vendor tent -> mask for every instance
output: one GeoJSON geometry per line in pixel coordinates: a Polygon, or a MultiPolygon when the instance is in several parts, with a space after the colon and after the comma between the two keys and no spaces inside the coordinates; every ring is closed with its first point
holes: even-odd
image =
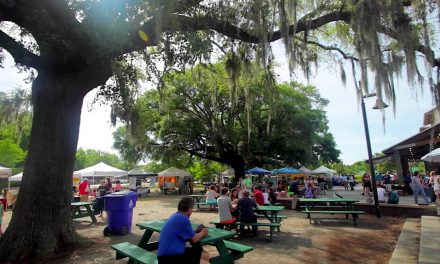
{"type": "Polygon", "coordinates": [[[336,171],[328,168],[324,166],[320,166],[320,167],[312,171],[312,174],[322,174],[331,175],[336,173],[336,171]]]}
{"type": "Polygon", "coordinates": [[[235,170],[232,168],[231,168],[227,170],[223,172],[222,171],[222,176],[224,177],[231,176],[235,176],[235,170]]]}
{"type": "Polygon", "coordinates": [[[22,172],[20,173],[19,173],[10,177],[9,176],[9,181],[17,182],[21,182],[22,180],[23,172],[22,172]]]}
{"type": "Polygon", "coordinates": [[[263,175],[270,174],[271,172],[271,171],[266,170],[262,168],[256,167],[255,167],[251,169],[246,171],[246,174],[259,175],[263,175]]]}
{"type": "Polygon", "coordinates": [[[159,173],[158,172],[159,183],[165,193],[165,189],[171,189],[176,188],[181,185],[184,181],[185,179],[192,178],[192,176],[189,172],[175,168],[176,167],[171,167],[159,173]]]}
{"type": "Polygon", "coordinates": [[[95,177],[116,177],[127,176],[127,172],[126,171],[115,168],[102,162],[87,168],[85,168],[81,170],[75,171],[74,174],[78,174],[82,177],[92,178],[94,183],[95,181],[95,177]]]}
{"type": "Polygon", "coordinates": [[[146,177],[151,176],[158,176],[158,173],[148,172],[140,168],[136,168],[134,169],[133,169],[127,173],[129,177],[132,176],[146,177]]]}
{"type": "Polygon", "coordinates": [[[306,174],[312,174],[312,171],[304,166],[302,166],[299,170],[305,173],[306,174]]]}
{"type": "MultiPolygon", "coordinates": [[[[22,171],[21,173],[19,173],[8,178],[9,182],[20,182],[22,181],[23,173],[22,171]]],[[[75,184],[79,183],[79,182],[81,178],[80,174],[76,174],[78,173],[74,174],[73,175],[73,183],[75,184]]]]}
{"type": "Polygon", "coordinates": [[[1,167],[0,165],[0,178],[9,178],[11,176],[12,170],[12,169],[4,167],[1,167]]]}
{"type": "Polygon", "coordinates": [[[298,177],[304,176],[304,172],[301,171],[297,169],[286,167],[287,168],[283,168],[272,171],[275,175],[280,176],[298,177]]]}

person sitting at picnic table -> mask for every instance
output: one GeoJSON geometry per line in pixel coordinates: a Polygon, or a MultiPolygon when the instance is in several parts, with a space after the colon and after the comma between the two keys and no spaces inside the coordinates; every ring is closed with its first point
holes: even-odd
{"type": "Polygon", "coordinates": [[[267,191],[269,195],[269,201],[271,205],[275,205],[277,202],[277,196],[275,192],[274,192],[272,188],[268,188],[268,191],[267,191]]]}
{"type": "Polygon", "coordinates": [[[300,191],[299,190],[299,186],[297,180],[297,178],[294,178],[290,185],[289,190],[289,192],[293,193],[295,195],[299,195],[300,191]]]}
{"type": "Polygon", "coordinates": [[[229,190],[225,187],[224,186],[221,190],[221,195],[217,200],[220,224],[223,224],[228,225],[233,223],[236,222],[236,218],[231,214],[234,209],[232,206],[232,202],[230,197],[228,195],[227,197],[228,191],[229,190]]]}
{"type": "Polygon", "coordinates": [[[261,191],[261,187],[259,186],[254,186],[253,191],[254,189],[254,196],[255,200],[258,205],[263,206],[264,204],[264,196],[262,192],[261,191]]]}
{"type": "Polygon", "coordinates": [[[269,194],[265,191],[267,190],[263,188],[261,191],[262,191],[264,200],[264,205],[270,205],[269,196],[269,194]]]}
{"type": "MultiPolygon", "coordinates": [[[[240,212],[240,221],[243,223],[256,223],[257,221],[257,217],[254,213],[254,208],[257,208],[257,205],[254,200],[251,199],[249,191],[244,191],[243,196],[243,198],[238,201],[237,207],[240,212]]],[[[252,226],[252,234],[257,235],[258,230],[258,226],[252,226]]],[[[244,225],[240,225],[240,233],[243,233],[244,225]]]]}
{"type": "Polygon", "coordinates": [[[90,191],[90,187],[89,180],[87,178],[83,178],[85,179],[79,184],[79,188],[80,202],[88,202],[88,198],[90,191]]]}
{"type": "Polygon", "coordinates": [[[306,186],[305,190],[304,191],[304,198],[315,198],[314,192],[314,188],[312,184],[309,182],[306,186]]]}
{"type": "Polygon", "coordinates": [[[213,185],[211,185],[209,190],[207,191],[205,197],[206,195],[206,202],[209,206],[209,210],[211,211],[215,210],[215,205],[217,204],[217,200],[215,199],[219,196],[218,195],[215,190],[215,186],[213,185]]]}
{"type": "Polygon", "coordinates": [[[208,228],[203,228],[199,233],[195,233],[193,229],[189,218],[191,216],[195,202],[191,197],[183,197],[178,204],[178,211],[169,217],[160,234],[158,252],[158,264],[164,264],[185,263],[192,264],[207,263],[209,260],[209,254],[203,250],[200,240],[204,237],[208,235],[208,228]],[[192,247],[186,247],[186,242],[190,241],[192,247]]]}
{"type": "Polygon", "coordinates": [[[122,186],[120,181],[118,180],[116,180],[116,182],[114,186],[113,185],[113,189],[115,192],[119,192],[122,191],[122,186]]]}

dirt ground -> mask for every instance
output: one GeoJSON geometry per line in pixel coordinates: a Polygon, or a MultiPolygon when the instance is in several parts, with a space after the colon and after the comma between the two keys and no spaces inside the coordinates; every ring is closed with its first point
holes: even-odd
{"type": "MultiPolygon", "coordinates": [[[[281,233],[275,233],[273,242],[268,242],[269,233],[265,227],[261,228],[257,237],[238,238],[234,241],[252,246],[254,250],[237,262],[241,264],[248,263],[278,263],[282,264],[307,263],[388,263],[405,219],[386,217],[378,219],[371,215],[361,215],[358,227],[352,226],[352,220],[346,221],[344,216],[331,216],[333,220],[329,218],[311,224],[302,213],[296,211],[284,210],[283,214],[289,217],[282,222],[281,233]],[[335,221],[334,218],[339,218],[343,221],[335,221]]],[[[105,219],[99,218],[97,223],[92,223],[90,218],[85,218],[74,220],[77,231],[84,239],[84,246],[80,248],[60,254],[56,259],[47,263],[71,264],[106,263],[126,263],[126,260],[115,261],[115,253],[110,249],[111,244],[128,241],[136,244],[144,233],[136,227],[135,223],[149,220],[164,219],[176,211],[177,204],[179,197],[167,197],[150,197],[139,200],[133,214],[133,225],[132,233],[126,236],[118,237],[104,237],[102,232],[106,224],[105,219]]],[[[191,219],[193,223],[202,223],[209,226],[209,221],[217,217],[216,213],[205,210],[193,212],[191,219]]],[[[11,216],[11,210],[5,213],[3,221],[6,228],[11,216]]],[[[212,255],[216,255],[216,248],[205,246],[206,250],[212,255]]]]}

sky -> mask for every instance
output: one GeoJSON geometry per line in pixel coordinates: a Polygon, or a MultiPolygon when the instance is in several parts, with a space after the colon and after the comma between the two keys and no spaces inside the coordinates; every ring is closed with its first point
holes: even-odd
{"type": "MultiPolygon", "coordinates": [[[[356,161],[367,159],[367,151],[361,111],[351,77],[350,69],[346,66],[347,79],[345,88],[340,80],[339,66],[327,66],[319,68],[313,77],[309,79],[310,84],[317,86],[322,96],[330,101],[326,109],[329,122],[329,131],[333,134],[338,148],[341,152],[341,160],[346,164],[351,164],[356,161]]],[[[397,99],[395,116],[391,107],[385,109],[385,125],[383,121],[381,111],[372,109],[375,103],[375,98],[366,99],[366,106],[373,154],[379,152],[417,133],[423,122],[423,114],[433,108],[431,97],[428,87],[422,90],[418,87],[410,87],[404,78],[396,86],[397,99]]],[[[92,104],[96,92],[94,89],[86,96],[82,110],[81,122],[78,148],[90,148],[114,153],[118,152],[112,148],[113,141],[112,134],[116,129],[110,124],[110,107],[105,105],[92,104]]],[[[27,76],[18,72],[11,57],[7,55],[4,64],[4,68],[0,70],[0,91],[9,91],[16,87],[27,88],[31,86],[22,80],[27,76]]],[[[280,81],[290,81],[286,57],[280,43],[276,43],[274,47],[274,54],[279,66],[275,69],[280,81]]],[[[305,84],[308,82],[300,76],[296,79],[305,84]]]]}

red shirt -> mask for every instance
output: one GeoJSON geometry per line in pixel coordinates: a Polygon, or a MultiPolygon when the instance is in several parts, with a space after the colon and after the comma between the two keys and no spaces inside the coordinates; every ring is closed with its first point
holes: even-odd
{"type": "Polygon", "coordinates": [[[256,190],[255,195],[255,199],[257,204],[263,206],[264,204],[264,197],[263,193],[259,190],[256,190]]]}
{"type": "Polygon", "coordinates": [[[83,181],[83,182],[79,184],[79,194],[82,195],[87,195],[89,194],[88,190],[86,193],[86,189],[89,184],[87,181],[83,181]]]}

